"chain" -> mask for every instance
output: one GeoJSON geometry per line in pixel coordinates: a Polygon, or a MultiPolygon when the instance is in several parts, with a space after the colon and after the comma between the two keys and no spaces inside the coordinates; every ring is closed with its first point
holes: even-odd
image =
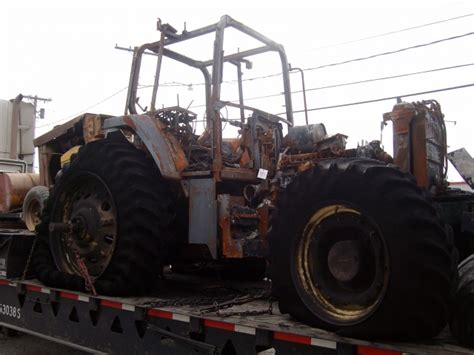
{"type": "Polygon", "coordinates": [[[269,299],[269,305],[267,309],[263,310],[248,310],[244,311],[224,312],[220,312],[223,310],[218,310],[217,309],[216,314],[222,317],[241,316],[239,317],[246,316],[253,316],[262,315],[266,314],[271,315],[273,314],[273,302],[276,302],[272,299],[269,299]]]}
{"type": "Polygon", "coordinates": [[[24,269],[21,277],[20,280],[23,281],[25,280],[29,269],[34,251],[38,237],[36,236],[35,236],[32,243],[27,260],[25,264],[25,268],[24,269]]]}
{"type": "Polygon", "coordinates": [[[95,296],[97,296],[97,293],[95,289],[94,284],[89,274],[87,267],[84,262],[82,258],[77,258],[76,260],[80,269],[81,276],[82,276],[85,282],[85,290],[95,296]]]}
{"type": "Polygon", "coordinates": [[[91,293],[93,296],[97,296],[97,293],[94,284],[86,266],[83,259],[82,259],[78,250],[69,232],[66,235],[68,248],[72,251],[77,264],[79,268],[79,272],[84,280],[85,284],[85,288],[87,292],[91,293]]]}
{"type": "Polygon", "coordinates": [[[238,315],[249,315],[268,314],[272,314],[273,308],[272,303],[273,305],[274,300],[270,297],[268,292],[262,292],[255,295],[248,295],[237,297],[232,300],[220,303],[215,302],[212,306],[200,310],[200,313],[203,314],[207,313],[214,312],[219,315],[223,316],[238,315]],[[260,299],[269,299],[269,306],[267,310],[261,311],[246,311],[228,312],[222,313],[222,310],[233,307],[233,306],[240,305],[260,299]]]}

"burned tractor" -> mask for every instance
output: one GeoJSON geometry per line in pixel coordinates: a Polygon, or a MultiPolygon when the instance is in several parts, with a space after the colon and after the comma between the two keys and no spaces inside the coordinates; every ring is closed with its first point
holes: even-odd
{"type": "Polygon", "coordinates": [[[37,234],[32,264],[38,279],[50,286],[113,295],[145,294],[155,283],[165,265],[172,265],[172,270],[189,271],[197,263],[213,265],[232,277],[259,279],[269,276],[280,310],[310,324],[353,336],[388,338],[414,338],[434,336],[444,327],[450,313],[453,280],[456,274],[453,247],[435,208],[411,174],[399,170],[377,142],[353,149],[346,149],[346,135],[328,135],[323,124],[294,126],[288,62],[282,46],[226,15],[216,24],[179,34],[172,26],[159,23],[161,40],[135,48],[124,116],[85,114],[55,128],[35,141],[40,153],[41,183],[52,188],[37,234]],[[275,53],[281,64],[286,114],[282,117],[246,105],[243,96],[242,65],[250,57],[267,52],[275,53]],[[204,131],[197,135],[193,124],[198,116],[187,107],[157,107],[162,62],[165,57],[196,69],[203,75],[206,107],[204,131]],[[208,60],[196,60],[170,49],[171,45],[206,35],[214,35],[213,57],[208,60]],[[139,78],[143,57],[149,54],[157,58],[150,108],[142,109],[138,102],[139,78]],[[259,47],[230,54],[224,53],[224,31],[230,27],[261,43],[259,47]],[[220,99],[225,64],[237,68],[239,101],[235,103],[220,99]],[[238,127],[238,138],[222,138],[223,122],[238,127]],[[227,108],[238,108],[239,116],[224,118],[222,111],[227,108]]]}

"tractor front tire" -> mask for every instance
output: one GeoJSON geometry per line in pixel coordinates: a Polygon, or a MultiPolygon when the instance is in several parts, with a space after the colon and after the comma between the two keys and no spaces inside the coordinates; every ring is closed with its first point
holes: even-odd
{"type": "Polygon", "coordinates": [[[166,246],[171,237],[169,233],[169,226],[173,219],[173,201],[168,184],[161,176],[154,162],[142,151],[137,149],[119,133],[109,138],[89,143],[82,147],[69,165],[62,172],[51,192],[41,223],[37,227],[38,241],[32,264],[38,279],[48,286],[85,291],[84,275],[78,262],[79,258],[83,261],[98,293],[108,295],[140,295],[152,288],[162,269],[162,263],[166,258],[166,246]],[[55,230],[54,225],[72,225],[69,231],[55,230]]]}

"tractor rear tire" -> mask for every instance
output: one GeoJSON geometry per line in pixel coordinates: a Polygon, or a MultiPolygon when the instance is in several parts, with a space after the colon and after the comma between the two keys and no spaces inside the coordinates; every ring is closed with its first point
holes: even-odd
{"type": "Polygon", "coordinates": [[[445,326],[450,315],[453,296],[452,282],[455,282],[456,270],[453,266],[453,246],[448,239],[435,210],[411,176],[381,162],[363,159],[339,159],[321,163],[296,177],[285,190],[280,193],[269,236],[270,250],[270,275],[273,285],[273,292],[279,303],[280,311],[312,325],[352,337],[388,339],[416,339],[434,337],[445,326]]]}
{"type": "Polygon", "coordinates": [[[137,149],[119,133],[107,138],[89,143],[81,148],[68,167],[64,168],[52,190],[41,223],[37,226],[38,242],[32,261],[32,265],[38,279],[49,286],[81,291],[85,290],[84,274],[79,271],[72,255],[79,253],[89,271],[96,270],[96,275],[92,275],[95,289],[99,294],[124,296],[129,295],[140,295],[152,288],[162,271],[162,261],[166,259],[166,246],[171,237],[168,231],[173,218],[173,201],[168,184],[163,179],[153,161],[142,151],[137,149]],[[70,218],[75,212],[75,222],[81,218],[87,221],[82,224],[84,232],[78,237],[78,231],[70,232],[75,245],[73,250],[65,232],[50,230],[51,223],[71,222],[70,218]],[[87,259],[84,253],[92,247],[94,256],[87,259]],[[95,239],[84,247],[84,240],[90,240],[92,234],[95,239]],[[96,268],[98,262],[103,263],[96,268]],[[108,256],[100,259],[103,254],[108,256]]]}

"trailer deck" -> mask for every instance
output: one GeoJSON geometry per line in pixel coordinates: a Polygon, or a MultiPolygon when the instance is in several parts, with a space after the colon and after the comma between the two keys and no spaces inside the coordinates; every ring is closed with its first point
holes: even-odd
{"type": "Polygon", "coordinates": [[[0,326],[29,333],[89,351],[119,354],[141,353],[180,354],[187,353],[210,354],[250,354],[255,353],[298,354],[359,354],[363,355],[430,354],[474,354],[473,350],[457,346],[445,333],[433,340],[421,343],[377,342],[346,338],[330,332],[310,327],[279,313],[278,308],[269,297],[269,282],[252,283],[219,281],[205,277],[170,274],[158,282],[159,296],[132,298],[103,297],[45,287],[35,280],[21,281],[0,279],[0,326]]]}

